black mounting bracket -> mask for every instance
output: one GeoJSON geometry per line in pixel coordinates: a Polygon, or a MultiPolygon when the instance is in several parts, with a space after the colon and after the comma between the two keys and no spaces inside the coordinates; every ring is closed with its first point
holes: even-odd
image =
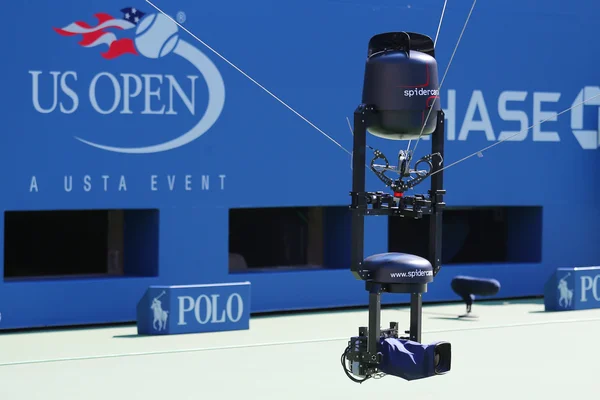
{"type": "MultiPolygon", "coordinates": [[[[375,118],[377,112],[374,107],[362,104],[354,111],[354,132],[352,186],[351,197],[352,223],[352,238],[351,271],[357,279],[369,280],[369,272],[361,268],[364,257],[364,217],[373,215],[403,217],[419,219],[426,215],[430,215],[429,232],[429,251],[428,258],[433,268],[435,277],[441,268],[441,244],[442,212],[445,206],[444,197],[446,192],[443,188],[443,173],[441,164],[434,163],[430,172],[431,186],[426,194],[417,194],[409,196],[399,191],[392,194],[380,191],[374,192],[365,192],[366,178],[366,132],[369,125],[375,118]]],[[[438,113],[436,130],[431,135],[431,154],[440,154],[443,158],[444,150],[444,114],[441,109],[438,113]]]]}
{"type": "MultiPolygon", "coordinates": [[[[354,131],[351,203],[352,219],[351,270],[355,277],[366,282],[366,289],[369,293],[369,326],[359,328],[359,337],[352,337],[347,358],[356,366],[356,373],[368,377],[377,373],[377,366],[380,362],[377,347],[382,336],[398,337],[398,324],[393,322],[388,330],[380,328],[381,300],[381,293],[410,293],[410,329],[404,333],[409,335],[403,338],[420,343],[422,327],[422,293],[426,292],[426,285],[384,284],[373,281],[368,270],[363,268],[364,252],[364,216],[388,216],[419,219],[429,214],[429,242],[428,259],[432,266],[434,277],[441,269],[442,213],[444,206],[443,173],[441,163],[431,163],[431,170],[419,182],[429,177],[431,184],[427,194],[406,195],[400,186],[391,187],[394,193],[376,192],[365,191],[366,179],[366,139],[367,129],[377,118],[377,109],[370,105],[362,104],[354,111],[354,131]]],[[[443,161],[444,149],[444,113],[441,109],[437,113],[437,126],[431,137],[431,154],[439,154],[443,161]]]]}

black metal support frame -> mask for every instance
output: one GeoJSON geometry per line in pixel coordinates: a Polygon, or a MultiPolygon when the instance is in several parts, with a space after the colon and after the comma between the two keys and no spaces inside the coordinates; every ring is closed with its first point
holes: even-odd
{"type": "MultiPolygon", "coordinates": [[[[393,201],[395,196],[381,192],[366,192],[366,139],[367,129],[376,117],[377,110],[369,105],[361,104],[354,113],[353,171],[352,176],[352,212],[351,271],[357,279],[366,281],[366,287],[369,292],[369,322],[368,331],[361,327],[361,332],[368,337],[367,344],[368,350],[363,361],[377,363],[377,345],[381,335],[397,334],[396,324],[392,323],[389,329],[382,331],[380,325],[381,293],[411,293],[410,312],[410,330],[404,332],[409,334],[408,340],[421,342],[422,310],[422,293],[426,292],[426,285],[383,284],[372,281],[368,271],[362,268],[364,257],[364,217],[368,215],[383,215],[401,217],[420,218],[424,215],[430,215],[429,226],[429,247],[428,258],[433,268],[434,278],[441,268],[442,212],[445,205],[443,198],[443,171],[437,172],[442,166],[436,163],[432,169],[431,185],[427,195],[402,196],[398,201],[393,201]]],[[[437,113],[437,126],[431,137],[431,154],[438,153],[444,156],[444,113],[440,109],[437,113]]]]}

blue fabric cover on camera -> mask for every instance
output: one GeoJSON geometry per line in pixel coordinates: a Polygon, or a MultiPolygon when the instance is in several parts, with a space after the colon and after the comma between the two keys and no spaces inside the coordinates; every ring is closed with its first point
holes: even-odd
{"type": "Polygon", "coordinates": [[[420,379],[435,375],[434,358],[434,352],[436,343],[425,345],[414,341],[392,338],[380,339],[378,351],[382,354],[382,358],[379,368],[382,372],[386,374],[400,377],[407,380],[411,380],[420,379]]]}

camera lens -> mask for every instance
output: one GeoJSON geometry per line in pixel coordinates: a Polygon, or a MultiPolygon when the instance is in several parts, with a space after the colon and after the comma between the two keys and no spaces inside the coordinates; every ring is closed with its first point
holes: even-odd
{"type": "Polygon", "coordinates": [[[451,347],[450,343],[443,342],[436,345],[433,355],[433,367],[436,374],[442,374],[450,371],[451,357],[451,347]]]}

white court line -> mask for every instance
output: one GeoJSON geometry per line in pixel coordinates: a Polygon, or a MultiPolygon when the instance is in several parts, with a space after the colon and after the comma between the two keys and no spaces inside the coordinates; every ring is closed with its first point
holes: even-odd
{"type": "MultiPolygon", "coordinates": [[[[305,344],[320,343],[339,341],[348,341],[350,336],[346,337],[330,338],[279,342],[238,345],[198,348],[144,352],[101,355],[34,360],[0,363],[0,367],[61,362],[91,360],[144,356],[198,352],[223,350],[277,346],[305,344]]],[[[590,318],[588,319],[582,319],[543,321],[528,323],[520,323],[500,325],[494,325],[466,328],[442,329],[425,331],[422,334],[435,333],[483,330],[533,326],[556,324],[591,322],[599,322],[600,318],[590,318]]]]}

